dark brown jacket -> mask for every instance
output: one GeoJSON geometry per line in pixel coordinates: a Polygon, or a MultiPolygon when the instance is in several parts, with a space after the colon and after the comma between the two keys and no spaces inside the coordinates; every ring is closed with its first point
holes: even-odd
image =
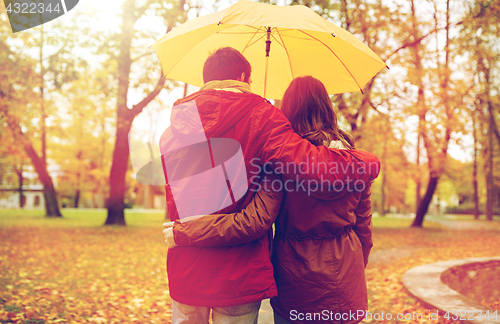
{"type": "Polygon", "coordinates": [[[370,191],[369,187],[360,186],[345,189],[343,197],[337,200],[330,201],[320,200],[297,188],[297,184],[273,174],[265,176],[261,181],[262,187],[254,196],[249,205],[239,213],[219,215],[208,215],[193,221],[183,223],[177,222],[174,227],[174,239],[178,245],[217,246],[227,246],[241,244],[258,239],[265,235],[269,235],[272,222],[276,219],[272,258],[274,273],[279,295],[271,300],[274,311],[289,321],[296,323],[356,323],[362,320],[361,311],[367,311],[367,290],[364,270],[372,244],[372,234],[370,191]]]}

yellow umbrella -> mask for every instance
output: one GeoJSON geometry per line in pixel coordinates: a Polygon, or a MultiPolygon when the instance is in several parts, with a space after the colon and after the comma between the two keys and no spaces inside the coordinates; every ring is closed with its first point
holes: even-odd
{"type": "Polygon", "coordinates": [[[167,34],[152,45],[160,60],[166,78],[182,81],[199,87],[203,85],[202,70],[209,53],[219,48],[228,46],[237,49],[245,56],[252,66],[252,91],[267,98],[281,99],[291,80],[300,76],[311,75],[323,82],[330,94],[361,91],[363,86],[386,65],[373,51],[352,34],[324,19],[305,6],[278,6],[249,1],[239,1],[225,10],[190,20],[167,34]]]}

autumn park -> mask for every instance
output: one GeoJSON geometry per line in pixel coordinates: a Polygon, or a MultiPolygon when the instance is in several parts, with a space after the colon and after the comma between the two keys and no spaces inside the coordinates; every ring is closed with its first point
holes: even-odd
{"type": "MultiPolygon", "coordinates": [[[[170,288],[166,262],[169,251],[188,247],[168,247],[162,223],[183,219],[168,206],[170,187],[165,185],[165,163],[160,157],[162,134],[170,127],[177,100],[194,94],[203,87],[202,68],[209,51],[197,50],[187,55],[182,47],[196,37],[209,39],[208,33],[197,35],[197,30],[228,24],[216,14],[239,3],[235,0],[82,0],[78,1],[0,0],[0,323],[173,323],[172,298],[179,295],[170,288]],[[43,4],[58,15],[37,24],[14,15],[19,4],[43,4]],[[216,17],[215,24],[191,27],[203,17],[216,17]],[[160,167],[144,176],[145,167],[160,167]],[[198,54],[204,61],[193,62],[198,54]]],[[[303,5],[313,16],[337,27],[327,35],[334,41],[351,38],[353,63],[342,62],[355,81],[353,88],[342,87],[350,82],[308,46],[296,45],[304,67],[275,58],[283,47],[290,58],[294,55],[285,38],[274,36],[275,27],[266,27],[257,41],[262,41],[262,61],[247,57],[252,67],[252,91],[279,108],[288,103],[282,98],[293,77],[311,75],[324,82],[340,128],[352,135],[356,150],[373,153],[381,163],[371,187],[372,247],[365,270],[369,316],[358,319],[363,323],[493,323],[500,320],[500,122],[500,2],[489,0],[264,0],[273,7],[303,5]],[[452,260],[461,266],[445,266],[436,278],[449,294],[436,298],[440,288],[409,276],[416,269],[428,274],[433,266],[452,260]],[[465,311],[472,310],[481,316],[467,319],[451,306],[454,298],[462,298],[465,311]],[[298,69],[288,74],[275,69],[282,66],[298,69]],[[358,50],[371,58],[361,62],[358,50]],[[354,74],[364,74],[360,82],[354,74]],[[311,61],[320,68],[313,71],[311,61]]],[[[273,323],[273,310],[268,302],[260,308],[258,324],[273,323]]],[[[236,205],[228,176],[224,168],[232,200],[236,205]]],[[[279,216],[270,233],[278,232],[279,216]]],[[[243,42],[248,48],[255,40],[243,42]]],[[[307,30],[303,34],[319,35],[307,30]]]]}

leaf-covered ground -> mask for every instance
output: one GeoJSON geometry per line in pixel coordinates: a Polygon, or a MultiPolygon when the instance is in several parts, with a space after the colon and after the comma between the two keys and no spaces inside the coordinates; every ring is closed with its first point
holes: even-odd
{"type": "MultiPolygon", "coordinates": [[[[45,219],[37,212],[0,211],[0,323],[169,323],[171,316],[170,300],[165,269],[166,248],[162,236],[163,213],[128,213],[127,218],[129,226],[125,228],[99,226],[104,222],[105,211],[83,212],[66,212],[64,219],[45,219]]],[[[499,255],[500,237],[500,228],[498,220],[486,230],[450,230],[437,224],[425,223],[430,228],[418,229],[408,229],[409,220],[389,218],[376,218],[374,236],[375,244],[373,259],[366,270],[370,294],[369,304],[374,322],[378,322],[389,313],[394,317],[399,313],[415,319],[399,321],[406,323],[418,322],[448,323],[442,316],[438,321],[428,319],[429,309],[422,306],[406,293],[401,283],[402,274],[412,267],[432,262],[457,258],[495,256],[499,255]],[[418,314],[422,314],[422,318],[417,319],[418,314]]],[[[385,322],[398,322],[393,319],[385,322]]]]}
{"type": "MultiPolygon", "coordinates": [[[[446,260],[473,257],[487,257],[500,256],[500,222],[487,223],[486,221],[477,221],[481,230],[471,227],[469,222],[464,222],[462,226],[453,226],[454,230],[438,224],[427,223],[428,228],[418,229],[407,228],[411,224],[411,220],[392,220],[375,219],[375,224],[379,223],[374,230],[374,257],[381,254],[383,258],[370,262],[366,270],[369,292],[369,312],[379,315],[379,319],[383,311],[385,322],[398,323],[457,323],[461,322],[444,319],[444,314],[440,312],[437,320],[435,314],[436,310],[427,308],[408,295],[402,284],[402,276],[408,270],[416,266],[446,260]],[[402,314],[407,319],[401,321],[395,320],[398,314],[402,314]],[[387,313],[391,314],[393,320],[387,320],[387,313]],[[400,228],[394,227],[395,223],[400,228]]],[[[366,323],[382,321],[364,319],[366,323]]],[[[489,304],[490,307],[499,306],[498,302],[489,304]]],[[[497,315],[500,321],[500,310],[497,315]]],[[[456,220],[457,224],[460,224],[460,220],[456,220]]]]}
{"type": "Polygon", "coordinates": [[[125,228],[109,227],[74,227],[75,219],[69,220],[31,218],[14,226],[1,226],[0,231],[0,239],[2,243],[0,247],[0,320],[5,323],[169,323],[171,316],[171,303],[165,269],[166,251],[162,235],[162,214],[154,214],[134,215],[140,224],[141,218],[150,225],[142,226],[130,226],[125,228]],[[151,226],[151,219],[156,219],[156,226],[151,226]]]}

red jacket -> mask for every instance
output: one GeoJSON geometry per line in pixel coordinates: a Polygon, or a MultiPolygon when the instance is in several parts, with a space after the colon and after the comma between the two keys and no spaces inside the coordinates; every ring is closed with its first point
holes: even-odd
{"type": "MultiPolygon", "coordinates": [[[[248,205],[260,185],[254,176],[260,173],[264,164],[273,163],[272,168],[281,168],[280,172],[288,178],[309,183],[313,181],[327,183],[324,187],[317,188],[310,194],[326,199],[338,198],[346,193],[336,188],[350,182],[351,186],[355,179],[366,183],[378,176],[380,165],[379,161],[373,154],[361,151],[329,149],[325,147],[316,147],[293,132],[290,124],[282,112],[257,95],[215,90],[202,90],[176,102],[172,108],[171,125],[165,132],[159,142],[162,155],[171,147],[181,146],[183,142],[192,143],[194,138],[199,138],[200,129],[196,127],[196,118],[186,110],[185,105],[195,101],[206,139],[227,138],[237,140],[241,146],[250,189],[235,203],[214,212],[218,214],[238,212],[248,205]],[[302,164],[302,169],[293,167],[302,164]],[[304,163],[304,157],[308,158],[308,163],[304,163]]],[[[236,246],[220,247],[178,247],[168,251],[167,268],[171,298],[185,304],[210,307],[219,307],[239,305],[276,296],[277,292],[273,276],[273,270],[269,261],[270,237],[266,236],[260,239],[236,246]]],[[[180,219],[170,186],[175,182],[167,180],[167,203],[170,216],[172,220],[180,219]]],[[[178,160],[180,165],[190,162],[189,157],[181,156],[178,160]]],[[[181,193],[184,189],[176,187],[181,193]]],[[[177,155],[183,155],[181,149],[177,155]]]]}

